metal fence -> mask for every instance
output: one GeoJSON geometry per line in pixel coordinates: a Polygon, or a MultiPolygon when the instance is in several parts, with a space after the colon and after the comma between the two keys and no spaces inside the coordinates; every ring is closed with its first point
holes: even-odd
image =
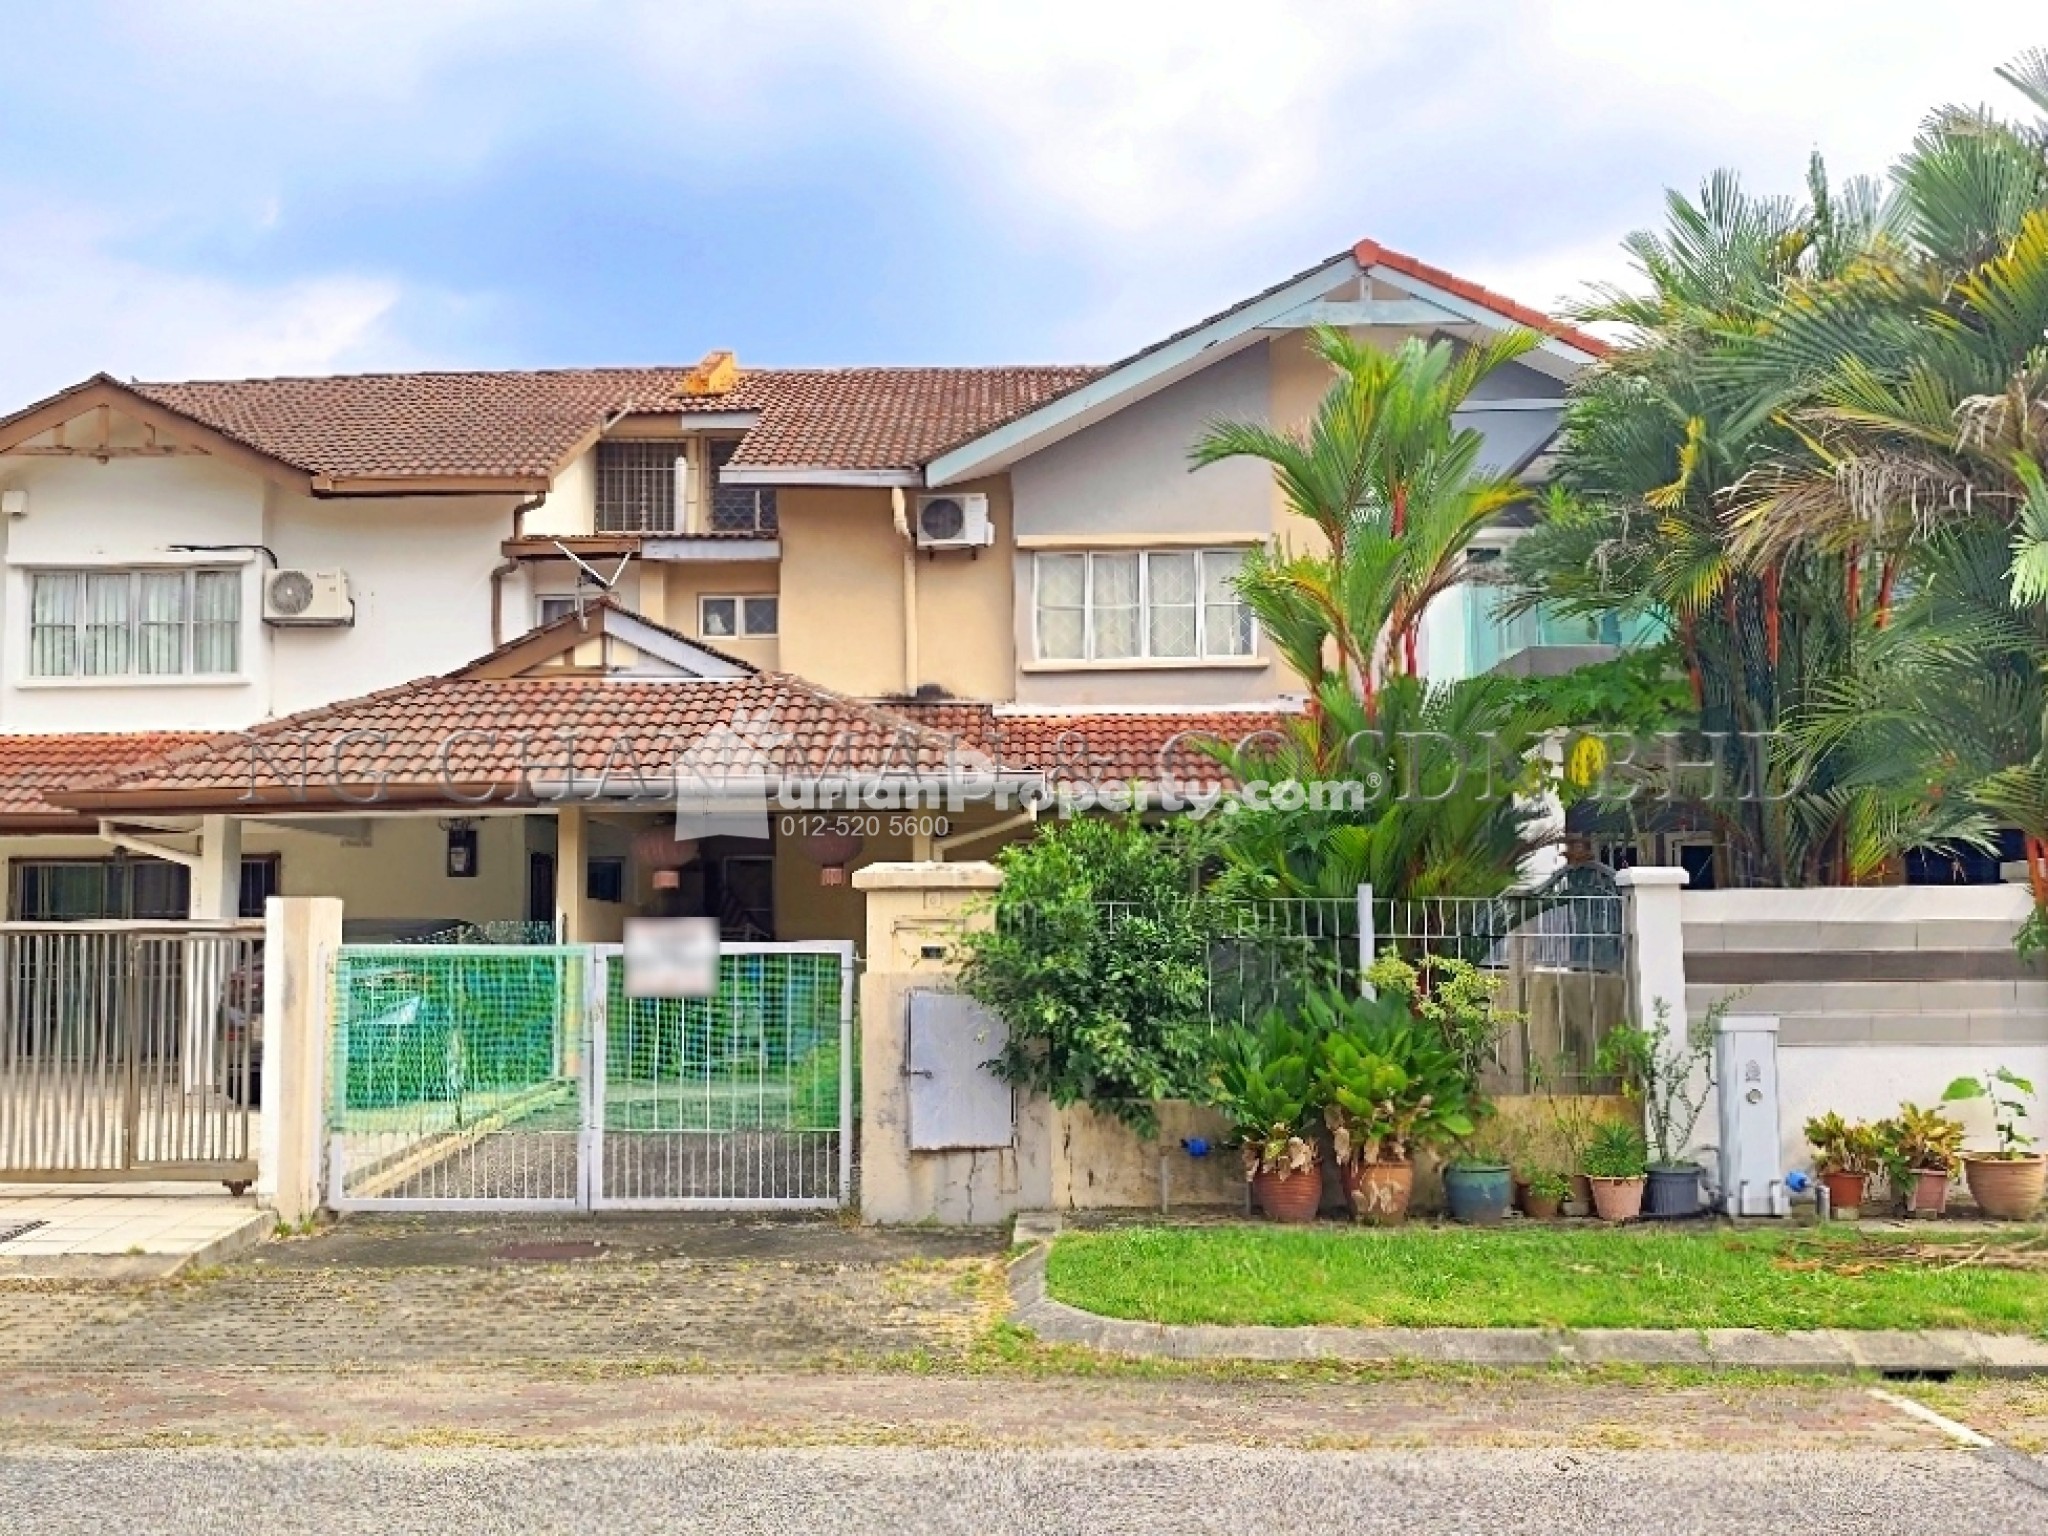
{"type": "Polygon", "coordinates": [[[37,1180],[216,1179],[240,1187],[256,1177],[254,1114],[260,1097],[262,989],[261,924],[107,923],[0,923],[0,1177],[37,1180]]]}
{"type": "Polygon", "coordinates": [[[837,1206],[848,1198],[853,1150],[853,949],[849,943],[725,945],[715,995],[700,999],[629,999],[617,946],[344,945],[335,963],[328,1101],[328,1186],[336,1209],[784,1208],[837,1206]]]}
{"type": "MultiPolygon", "coordinates": [[[[1527,1092],[1543,1083],[1567,1092],[1596,1087],[1595,1058],[1601,1038],[1626,1016],[1626,946],[1620,897],[1603,871],[1574,872],[1538,890],[1486,898],[1385,899],[1364,888],[1354,897],[1279,898],[1216,904],[1175,916],[1202,934],[1208,1017],[1218,1029],[1246,1027],[1268,1008],[1293,1009],[1307,988],[1327,982],[1356,991],[1372,963],[1390,954],[1419,970],[1425,989],[1442,980],[1431,960],[1462,960],[1493,979],[1499,1041],[1483,1085],[1495,1093],[1527,1092]]],[[[1104,929],[1160,919],[1161,914],[1122,904],[1104,904],[1097,910],[1104,929]]]]}

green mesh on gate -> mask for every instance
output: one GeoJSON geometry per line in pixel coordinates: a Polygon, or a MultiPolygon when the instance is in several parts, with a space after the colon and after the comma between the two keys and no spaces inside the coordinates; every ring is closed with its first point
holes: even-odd
{"type": "Polygon", "coordinates": [[[625,996],[623,965],[608,968],[605,1129],[622,1131],[835,1130],[840,1126],[841,1020],[845,982],[841,955],[823,952],[723,953],[716,995],[700,999],[635,999],[625,996]]]}
{"type": "Polygon", "coordinates": [[[330,1118],[340,1130],[355,1112],[384,1111],[410,1106],[444,1106],[459,1124],[466,1105],[494,1104],[551,1084],[574,1084],[583,1033],[588,953],[578,948],[437,948],[410,945],[347,945],[338,952],[334,976],[330,1118]]]}

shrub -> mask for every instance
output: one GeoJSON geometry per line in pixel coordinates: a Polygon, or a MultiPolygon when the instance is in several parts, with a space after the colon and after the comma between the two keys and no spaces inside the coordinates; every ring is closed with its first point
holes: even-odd
{"type": "Polygon", "coordinates": [[[1218,907],[1199,890],[1206,843],[1202,827],[1182,820],[1152,828],[1129,818],[1078,818],[1046,825],[1033,840],[1008,846],[996,858],[1006,877],[994,900],[994,927],[965,935],[960,988],[1006,1021],[1010,1036],[990,1068],[1015,1086],[1045,1094],[1062,1107],[1080,1102],[1117,1119],[1148,1138],[1156,1134],[1156,1101],[1203,1094],[1213,1053],[1208,994],[1210,948],[1219,926],[1218,907]]]}

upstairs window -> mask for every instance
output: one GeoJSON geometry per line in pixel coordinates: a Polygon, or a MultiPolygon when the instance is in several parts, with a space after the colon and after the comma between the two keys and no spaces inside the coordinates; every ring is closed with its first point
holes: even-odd
{"type": "Polygon", "coordinates": [[[1194,662],[1250,656],[1254,651],[1252,618],[1234,588],[1245,554],[1238,549],[1040,553],[1034,557],[1036,652],[1040,661],[1108,662],[1157,660],[1194,662]]]}
{"type": "Polygon", "coordinates": [[[713,442],[710,450],[714,481],[711,502],[710,531],[724,533],[774,535],[778,529],[774,488],[724,485],[721,480],[725,466],[739,449],[741,443],[737,439],[713,442]]]}
{"type": "Polygon", "coordinates": [[[685,532],[683,514],[688,504],[688,445],[681,441],[605,440],[597,447],[596,526],[597,532],[671,534],[685,532]]]}
{"type": "Polygon", "coordinates": [[[30,575],[30,676],[53,678],[234,675],[238,670],[242,579],[238,569],[38,570],[30,575]]]}
{"type": "Polygon", "coordinates": [[[776,636],[779,628],[779,598],[773,595],[705,595],[700,598],[700,635],[706,639],[731,638],[759,638],[776,636]]]}

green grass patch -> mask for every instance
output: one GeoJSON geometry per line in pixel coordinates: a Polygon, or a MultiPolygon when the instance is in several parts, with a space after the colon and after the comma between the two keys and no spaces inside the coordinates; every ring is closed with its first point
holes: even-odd
{"type": "Polygon", "coordinates": [[[1416,1227],[1387,1231],[1331,1227],[1302,1230],[1247,1226],[1125,1229],[1061,1235],[1049,1254],[1047,1276],[1052,1297],[1100,1315],[1164,1323],[1442,1327],[1889,1329],[1969,1328],[2008,1333],[2048,1333],[2048,1270],[1997,1267],[2001,1249],[2033,1245],[2011,1262],[2040,1257],[2040,1234],[1903,1239],[1887,1234],[1667,1229],[1497,1230],[1416,1227]]]}

